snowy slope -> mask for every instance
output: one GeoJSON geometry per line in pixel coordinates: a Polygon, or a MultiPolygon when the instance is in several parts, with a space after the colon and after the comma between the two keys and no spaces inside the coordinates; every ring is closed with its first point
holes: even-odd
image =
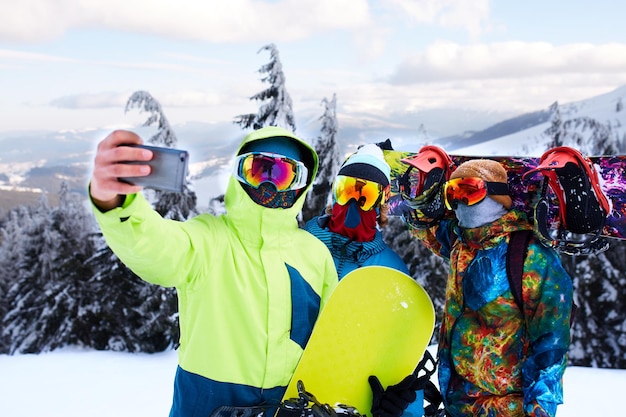
{"type": "MultiPolygon", "coordinates": [[[[0,356],[0,416],[11,417],[148,417],[167,416],[171,404],[173,380],[176,368],[176,353],[171,351],[155,354],[135,354],[72,349],[37,355],[0,356]]],[[[624,415],[620,399],[626,389],[626,370],[614,370],[574,367],[569,367],[565,375],[565,404],[558,408],[558,417],[620,417],[624,415]]]]}
{"type": "MultiPolygon", "coordinates": [[[[610,127],[616,138],[626,139],[626,108],[617,111],[620,102],[626,104],[626,85],[609,93],[585,100],[560,106],[561,120],[564,121],[587,118],[593,119],[602,124],[610,127]]],[[[522,131],[478,144],[455,150],[453,154],[478,155],[505,155],[528,156],[540,156],[546,150],[545,146],[549,138],[544,132],[551,126],[549,121],[522,131]]],[[[587,125],[572,123],[565,131],[566,135],[571,138],[578,135],[587,140],[592,132],[587,125]]],[[[578,147],[573,142],[566,145],[578,147]]]]}

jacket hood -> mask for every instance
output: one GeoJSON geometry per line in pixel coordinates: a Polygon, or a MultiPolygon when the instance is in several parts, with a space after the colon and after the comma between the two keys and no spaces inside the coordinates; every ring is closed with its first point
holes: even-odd
{"type": "Polygon", "coordinates": [[[297,227],[296,218],[303,206],[308,192],[318,171],[318,156],[314,149],[307,143],[288,130],[279,127],[269,126],[254,131],[245,136],[237,151],[237,156],[245,146],[253,142],[274,137],[284,137],[292,139],[302,148],[309,157],[307,161],[303,161],[309,170],[307,185],[292,207],[286,209],[278,208],[266,208],[255,203],[244,190],[240,182],[231,175],[228,184],[224,198],[225,207],[230,218],[236,221],[238,217],[245,218],[247,224],[260,224],[261,217],[265,222],[272,218],[277,218],[277,222],[284,223],[286,217],[293,219],[293,223],[297,227]]]}

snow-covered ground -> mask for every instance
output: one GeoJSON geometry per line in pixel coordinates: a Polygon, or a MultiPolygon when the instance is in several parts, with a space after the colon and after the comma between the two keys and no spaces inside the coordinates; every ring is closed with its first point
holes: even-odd
{"type": "MultiPolygon", "coordinates": [[[[149,417],[168,416],[171,401],[173,380],[176,366],[176,353],[171,351],[155,354],[135,354],[86,350],[69,348],[49,353],[36,355],[0,356],[0,417],[149,417]]],[[[623,396],[626,391],[626,370],[615,370],[569,367],[565,375],[565,404],[559,407],[558,417],[624,416],[623,396]]]]}

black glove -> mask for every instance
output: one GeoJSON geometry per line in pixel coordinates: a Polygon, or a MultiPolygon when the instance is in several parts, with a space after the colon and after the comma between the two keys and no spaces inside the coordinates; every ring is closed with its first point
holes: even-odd
{"type": "Polygon", "coordinates": [[[411,403],[416,400],[416,391],[414,387],[417,377],[412,374],[403,379],[400,383],[388,387],[384,390],[379,380],[376,376],[370,376],[368,379],[373,395],[373,401],[371,411],[373,417],[399,417],[408,406],[411,403]]]}

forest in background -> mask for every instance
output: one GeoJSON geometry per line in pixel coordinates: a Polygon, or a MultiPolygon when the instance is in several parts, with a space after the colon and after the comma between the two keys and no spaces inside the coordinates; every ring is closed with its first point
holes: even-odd
{"type": "MultiPolygon", "coordinates": [[[[178,316],[175,290],[151,285],[142,281],[120,262],[105,243],[82,196],[70,192],[67,185],[62,185],[58,195],[58,205],[53,205],[44,197],[37,204],[20,206],[9,211],[0,222],[0,353],[12,354],[45,352],[69,345],[83,346],[101,350],[156,352],[176,347],[178,343],[178,316]]],[[[573,278],[578,309],[569,356],[573,365],[626,369],[626,302],[622,295],[626,286],[626,244],[614,241],[608,251],[597,255],[581,256],[563,256],[563,263],[573,278]]],[[[336,98],[322,98],[321,130],[318,138],[305,138],[313,144],[320,158],[320,169],[299,219],[302,223],[319,214],[328,203],[332,181],[343,158],[336,115],[336,98]]],[[[409,234],[406,224],[399,218],[393,218],[383,232],[386,241],[406,262],[414,279],[424,286],[432,298],[439,318],[442,310],[448,268],[446,262],[433,255],[409,234]]],[[[291,99],[287,91],[278,50],[271,44],[260,49],[270,53],[270,61],[258,70],[269,87],[249,98],[260,102],[258,113],[237,116],[234,120],[243,130],[272,125],[296,131],[291,99]]],[[[562,120],[557,103],[550,108],[551,126],[545,133],[547,149],[557,143],[574,146],[587,154],[623,154],[622,140],[596,120],[562,120]],[[588,134],[584,137],[566,135],[568,124],[586,125],[588,134]]],[[[143,126],[157,126],[157,133],[147,141],[160,146],[176,147],[177,139],[158,101],[145,91],[137,91],[128,100],[126,110],[137,109],[150,115],[143,126]]],[[[183,221],[198,214],[197,201],[192,184],[187,184],[182,194],[145,190],[148,199],[163,217],[183,221]]],[[[207,210],[216,216],[223,212],[223,196],[216,196],[207,210]]]]}

